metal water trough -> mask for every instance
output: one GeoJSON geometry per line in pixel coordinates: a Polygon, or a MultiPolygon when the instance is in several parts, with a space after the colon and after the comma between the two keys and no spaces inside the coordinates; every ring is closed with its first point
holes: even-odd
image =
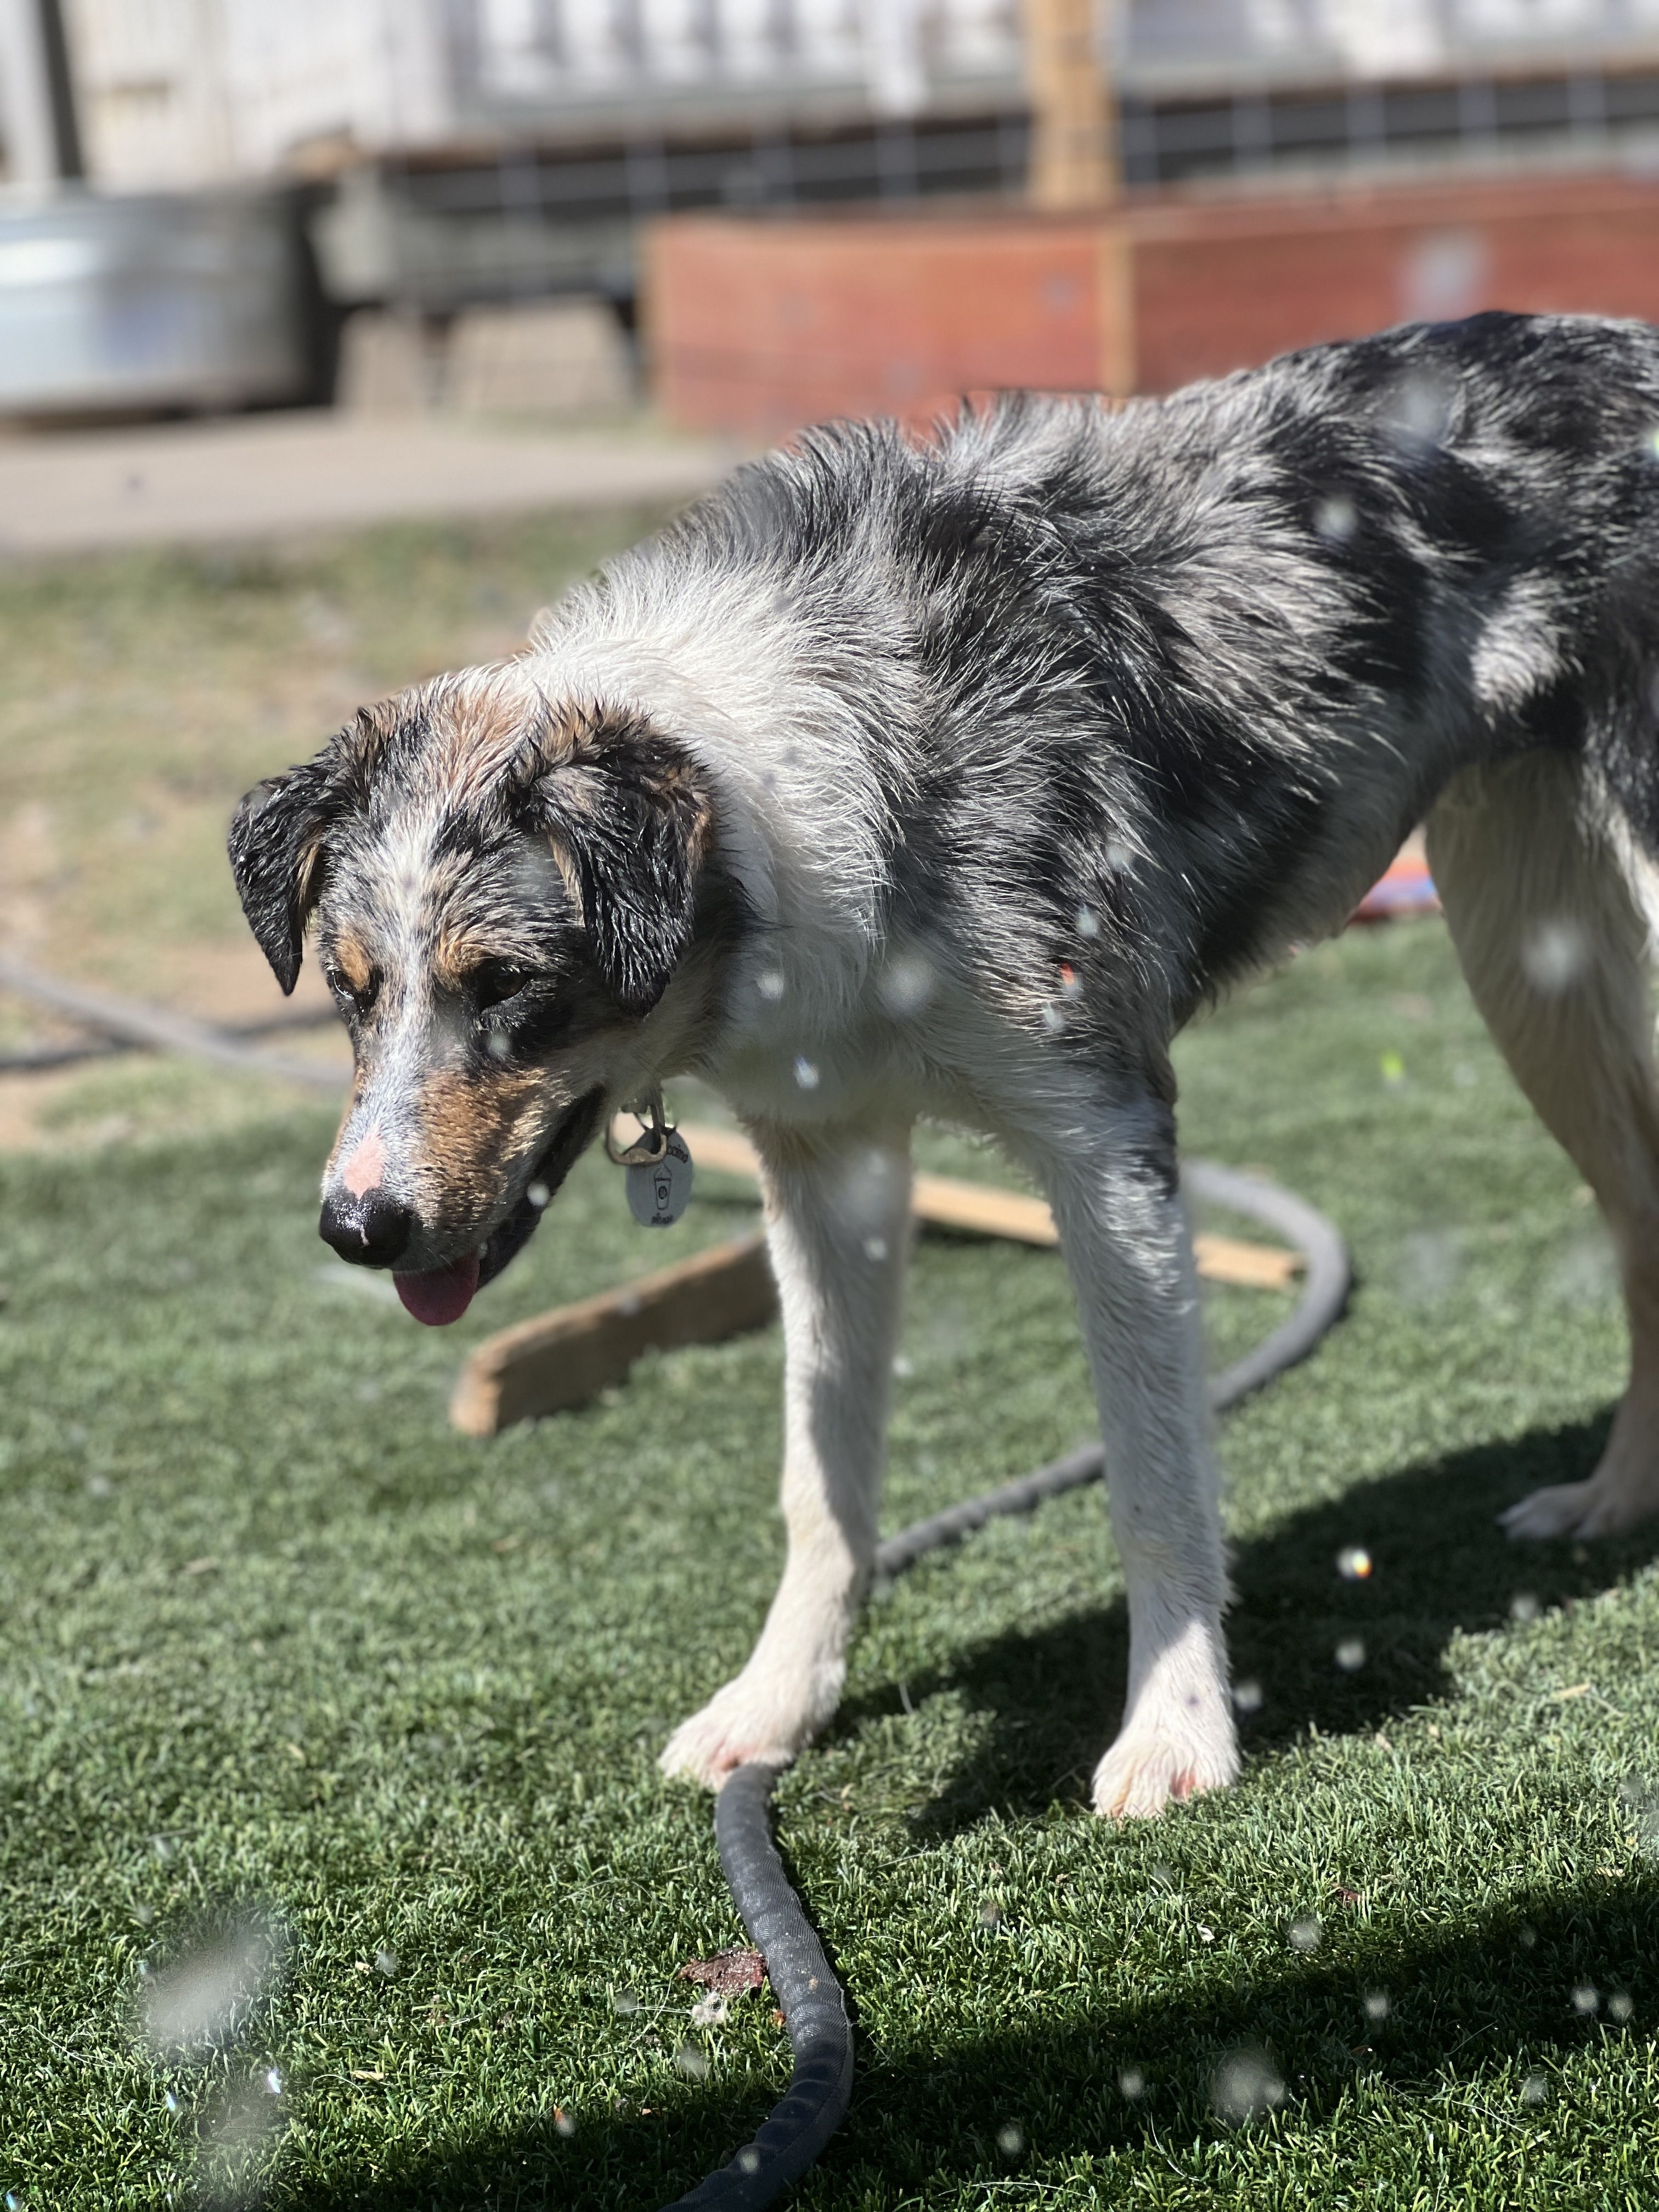
{"type": "Polygon", "coordinates": [[[307,273],[303,238],[292,196],[266,192],[108,196],[69,188],[46,198],[0,199],[0,415],[33,416],[160,409],[216,410],[305,397],[314,374],[307,325],[307,273]]]}

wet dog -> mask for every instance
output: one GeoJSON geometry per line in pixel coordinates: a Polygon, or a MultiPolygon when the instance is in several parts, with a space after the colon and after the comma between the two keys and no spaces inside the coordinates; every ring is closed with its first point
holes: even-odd
{"type": "Polygon", "coordinates": [[[758,1149],[786,1334],[785,1573],[751,1660],[667,1745],[664,1765],[714,1784],[744,1759],[788,1759],[832,1716],[874,1547],[884,1415],[907,1241],[909,1128],[924,1114],[988,1132],[1038,1178],[1060,1224],[1097,1391],[1132,1633],[1127,1710],[1093,1782],[1101,1813],[1146,1814],[1237,1772],[1221,1620],[1227,1589],[1188,1237],[1176,1191],[1172,1035],[1231,981],[1340,926],[1413,823],[1428,817],[1431,867],[1474,995],[1522,1087],[1597,1194],[1622,1257],[1633,1374],[1601,1463],[1587,1481],[1532,1496],[1508,1516],[1516,1534],[1609,1532],[1659,1507],[1659,1118],[1646,992],[1659,838],[1659,334],[1637,325],[1492,316],[1314,349],[1218,383],[1122,409],[1012,398],[922,444],[881,425],[819,432],[757,464],[562,602],[519,658],[441,678],[363,712],[313,760],[251,793],[234,817],[230,855],[248,921],[287,989],[308,929],[355,1042],[356,1088],[325,1182],[321,1233],[347,1259],[387,1269],[417,1318],[450,1321],[520,1247],[570,1165],[617,1108],[690,1071],[728,1098],[758,1149]]]}

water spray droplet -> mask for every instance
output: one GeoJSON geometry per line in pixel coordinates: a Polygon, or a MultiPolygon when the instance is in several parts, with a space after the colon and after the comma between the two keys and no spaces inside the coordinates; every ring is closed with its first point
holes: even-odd
{"type": "Polygon", "coordinates": [[[1522,968],[1529,983],[1540,995],[1549,998],[1559,997],[1585,973],[1590,956],[1589,941],[1581,924],[1569,917],[1543,921],[1530,934],[1521,950],[1522,968]]]}
{"type": "Polygon", "coordinates": [[[1230,2054],[1217,2069],[1212,2081],[1212,2103],[1219,2118],[1232,2124],[1242,2125],[1278,2107],[1284,2100],[1285,2085],[1265,2052],[1244,2047],[1230,2054]]]}

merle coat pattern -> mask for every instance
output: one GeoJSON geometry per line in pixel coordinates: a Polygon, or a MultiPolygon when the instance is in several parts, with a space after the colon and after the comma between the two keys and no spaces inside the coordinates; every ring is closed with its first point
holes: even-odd
{"type": "Polygon", "coordinates": [[[1414,823],[1429,818],[1431,861],[1470,986],[1521,1083],[1597,1194],[1623,1259],[1633,1378],[1596,1473],[1511,1510],[1514,1534],[1601,1533],[1659,1507],[1659,1139],[1646,976],[1659,840],[1659,334],[1634,324],[1492,315],[1312,349],[1228,380],[1121,409],[1014,397],[921,444],[884,425],[822,430],[755,465],[564,601],[517,659],[430,684],[366,712],[312,762],[248,795],[232,827],[231,856],[251,924],[288,988],[309,925],[354,1037],[357,1079],[324,1188],[323,1234],[349,1258],[387,1267],[422,1319],[448,1320],[527,1237],[548,1194],[612,1110],[687,1071],[724,1092],[758,1146],[786,1330],[785,1574],[751,1661],[667,1746],[665,1766],[716,1783],[743,1759],[790,1757],[833,1712],[874,1545],[885,1401],[905,1251],[910,1124],[929,1113],[996,1137],[1039,1178],[1058,1218],[1096,1384],[1132,1632],[1127,1705],[1093,1784],[1102,1813],[1146,1814],[1237,1771],[1222,1635],[1225,1569],[1203,1409],[1193,1266],[1176,1188],[1171,1036],[1212,993],[1341,921],[1414,823]]]}

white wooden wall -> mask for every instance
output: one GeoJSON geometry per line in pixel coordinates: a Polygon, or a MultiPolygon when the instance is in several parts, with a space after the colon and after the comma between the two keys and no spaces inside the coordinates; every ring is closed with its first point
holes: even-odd
{"type": "MultiPolygon", "coordinates": [[[[368,149],[414,146],[489,128],[556,130],[616,108],[680,110],[735,100],[783,110],[813,99],[888,113],[921,112],[939,100],[1014,101],[1020,94],[1019,0],[64,0],[89,166],[95,180],[117,188],[185,185],[273,173],[303,141],[347,136],[368,149]]],[[[1424,74],[1525,62],[1579,68],[1659,53],[1659,0],[1097,0],[1120,81],[1136,92],[1424,74]]],[[[36,142],[27,63],[33,0],[0,0],[0,118],[12,146],[12,173],[27,173],[36,142]]]]}

